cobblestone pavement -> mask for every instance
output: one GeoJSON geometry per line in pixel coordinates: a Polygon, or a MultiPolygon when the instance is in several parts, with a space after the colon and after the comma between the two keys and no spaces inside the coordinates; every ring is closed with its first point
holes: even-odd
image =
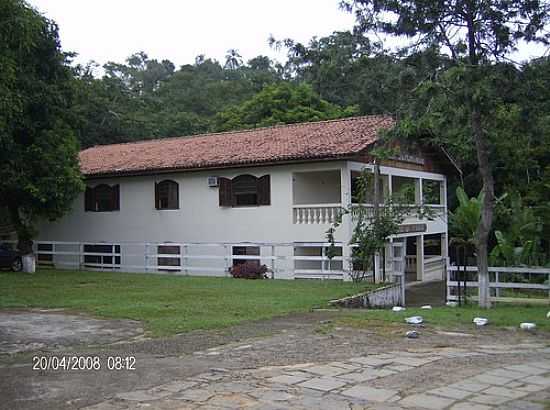
{"type": "MultiPolygon", "coordinates": [[[[118,393],[111,399],[86,408],[87,410],[156,409],[325,409],[329,410],[348,409],[456,409],[479,410],[496,408],[513,409],[548,409],[550,404],[550,349],[546,343],[525,343],[516,345],[495,344],[464,348],[450,347],[419,348],[353,357],[339,361],[306,363],[235,370],[216,368],[192,377],[179,379],[147,389],[118,393]],[[460,370],[455,370],[454,363],[461,362],[460,370]],[[431,373],[436,376],[429,378],[419,376],[431,373]],[[522,360],[509,360],[521,354],[522,360]],[[464,366],[466,360],[470,366],[464,366]]],[[[195,353],[196,357],[220,354],[217,349],[195,353]]],[[[230,347],[233,351],[246,350],[248,345],[230,347]]]]}

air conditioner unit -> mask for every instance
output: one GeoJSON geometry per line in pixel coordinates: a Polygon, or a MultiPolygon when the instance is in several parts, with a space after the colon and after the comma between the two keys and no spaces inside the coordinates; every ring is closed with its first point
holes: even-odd
{"type": "Polygon", "coordinates": [[[218,177],[214,176],[210,176],[209,178],[208,176],[208,186],[211,187],[218,187],[219,184],[218,177]]]}

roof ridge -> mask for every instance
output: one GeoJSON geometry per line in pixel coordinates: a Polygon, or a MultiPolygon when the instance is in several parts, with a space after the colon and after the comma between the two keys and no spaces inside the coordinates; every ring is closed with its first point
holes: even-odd
{"type": "Polygon", "coordinates": [[[81,151],[82,152],[101,147],[107,147],[144,144],[156,141],[167,141],[181,139],[189,139],[209,137],[218,135],[237,134],[242,134],[271,129],[275,129],[299,127],[315,124],[331,123],[338,122],[351,121],[370,118],[390,119],[394,117],[388,114],[371,114],[365,115],[339,118],[326,120],[283,124],[253,128],[215,132],[177,136],[173,137],[161,137],[143,140],[131,141],[112,144],[96,145],[87,148],[81,151]]]}

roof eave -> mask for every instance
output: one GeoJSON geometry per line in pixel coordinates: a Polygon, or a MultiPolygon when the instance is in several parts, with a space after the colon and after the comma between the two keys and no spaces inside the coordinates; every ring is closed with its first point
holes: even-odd
{"type": "Polygon", "coordinates": [[[254,162],[245,162],[230,164],[193,167],[176,167],[138,170],[120,171],[113,171],[101,173],[82,174],[85,179],[101,179],[123,177],[145,176],[149,175],[164,174],[178,172],[193,172],[208,171],[226,169],[244,168],[282,165],[306,163],[325,161],[332,161],[353,159],[357,155],[357,151],[350,153],[340,154],[318,157],[270,161],[254,162]]]}

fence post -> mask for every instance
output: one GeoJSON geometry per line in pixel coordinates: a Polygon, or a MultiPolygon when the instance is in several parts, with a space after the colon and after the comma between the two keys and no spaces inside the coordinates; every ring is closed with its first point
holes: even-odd
{"type": "Polygon", "coordinates": [[[451,279],[451,268],[450,263],[446,268],[446,274],[447,280],[446,285],[447,295],[446,300],[447,302],[450,301],[451,295],[451,287],[450,283],[451,279]]]}
{"type": "Polygon", "coordinates": [[[228,244],[224,245],[224,249],[226,257],[225,258],[225,266],[224,264],[225,272],[225,276],[230,276],[230,271],[232,263],[233,256],[232,249],[232,245],[226,245],[228,244]]]}
{"type": "Polygon", "coordinates": [[[186,244],[182,244],[181,251],[181,257],[180,261],[184,275],[188,276],[188,270],[187,266],[188,260],[186,256],[187,256],[188,252],[188,245],[186,244]]]}
{"type": "MultiPolygon", "coordinates": [[[[497,270],[495,273],[495,296],[497,299],[500,298],[499,276],[499,272],[497,270]]],[[[489,294],[490,296],[490,293],[489,294]]]]}
{"type": "Polygon", "coordinates": [[[326,250],[325,246],[322,246],[321,249],[321,276],[322,280],[326,279],[325,274],[325,262],[324,258],[326,257],[326,250]]]}
{"type": "Polygon", "coordinates": [[[273,244],[271,247],[271,257],[272,255],[271,264],[271,270],[272,272],[271,279],[275,279],[276,263],[275,247],[273,244]]]}
{"type": "Polygon", "coordinates": [[[149,244],[145,242],[144,262],[144,272],[148,272],[148,268],[149,250],[149,244]]]}
{"type": "Polygon", "coordinates": [[[351,247],[347,244],[343,242],[341,246],[342,246],[342,265],[343,277],[343,281],[352,281],[351,269],[352,270],[353,269],[351,261],[351,247]]]}
{"type": "Polygon", "coordinates": [[[399,277],[401,289],[401,306],[404,307],[405,307],[406,303],[406,291],[405,286],[406,282],[405,279],[405,275],[404,271],[402,271],[400,276],[399,277]]]}
{"type": "Polygon", "coordinates": [[[84,245],[83,243],[79,243],[78,246],[78,255],[79,265],[78,269],[81,270],[84,266],[85,260],[84,249],[84,245]]]}

